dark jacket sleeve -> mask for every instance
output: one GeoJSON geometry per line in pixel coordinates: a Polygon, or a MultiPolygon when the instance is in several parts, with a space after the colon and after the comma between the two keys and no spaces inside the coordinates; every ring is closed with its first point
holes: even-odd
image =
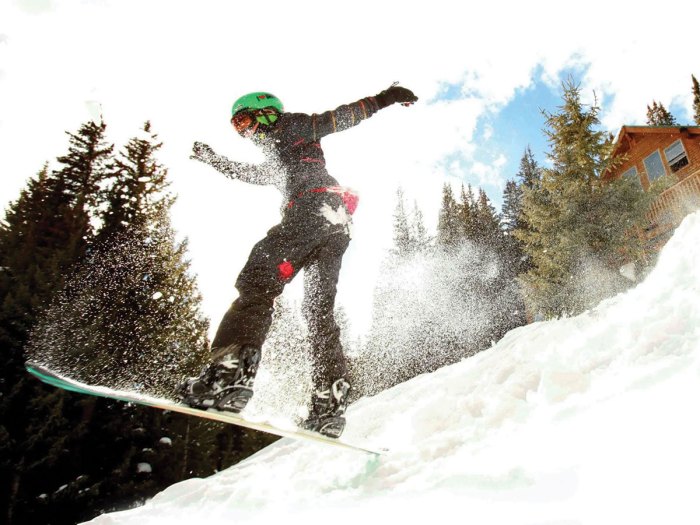
{"type": "Polygon", "coordinates": [[[333,110],[311,115],[301,114],[291,114],[289,120],[293,124],[295,133],[308,140],[314,142],[327,135],[353,127],[374,114],[381,108],[375,97],[367,97],[352,103],[342,105],[333,110]]]}
{"type": "Polygon", "coordinates": [[[208,164],[215,168],[216,170],[230,178],[240,180],[247,183],[262,185],[274,185],[280,187],[282,184],[280,177],[279,169],[273,163],[267,162],[260,164],[251,164],[232,161],[223,155],[213,154],[206,154],[201,156],[199,160],[208,164]]]}

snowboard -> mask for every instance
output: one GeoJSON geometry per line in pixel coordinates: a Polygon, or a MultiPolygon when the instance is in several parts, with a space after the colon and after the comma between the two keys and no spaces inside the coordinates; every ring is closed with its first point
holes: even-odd
{"type": "Polygon", "coordinates": [[[206,410],[196,408],[164,398],[159,398],[132,392],[112,389],[106,387],[87,384],[68,378],[54,372],[39,364],[30,362],[25,365],[28,372],[45,383],[64,390],[82,394],[86,394],[180,413],[235,425],[284,437],[300,440],[310,441],[344,449],[352,450],[373,455],[380,455],[388,451],[386,449],[365,447],[346,442],[342,438],[337,439],[328,437],[321,434],[291,426],[287,427],[277,426],[263,420],[256,421],[247,419],[238,414],[210,409],[206,410]]]}

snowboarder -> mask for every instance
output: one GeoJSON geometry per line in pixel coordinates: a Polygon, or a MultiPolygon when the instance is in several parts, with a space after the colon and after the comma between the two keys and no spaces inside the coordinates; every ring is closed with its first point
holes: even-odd
{"type": "Polygon", "coordinates": [[[235,284],[239,294],[221,321],[212,344],[211,362],[198,377],[187,379],[179,388],[184,402],[195,407],[241,412],[253,394],[253,383],[261,357],[261,349],[272,320],[274,300],[301,269],[305,270],[303,311],[308,327],[313,359],[313,393],[309,415],[302,427],[332,437],[339,437],[344,428],[349,389],[345,357],[340,340],[340,330],[334,319],[334,307],[337,283],[343,255],[350,241],[351,216],[359,199],[354,192],[341,186],[327,171],[320,141],[326,135],[355,126],[381,109],[395,103],[411,106],[418,98],[409,90],[395,84],[380,93],[320,114],[286,113],[280,99],[269,93],[259,92],[244,95],[233,103],[231,123],[240,135],[251,140],[264,151],[266,162],[256,165],[236,162],[216,153],[206,144],[195,141],[192,158],[210,165],[228,177],[255,184],[273,184],[284,194],[282,219],[253,249],[235,284]]]}

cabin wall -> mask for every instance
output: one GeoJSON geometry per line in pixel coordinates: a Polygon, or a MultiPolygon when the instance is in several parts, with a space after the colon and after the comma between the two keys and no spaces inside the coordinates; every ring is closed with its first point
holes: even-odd
{"type": "Polygon", "coordinates": [[[637,169],[640,183],[644,189],[648,189],[649,182],[643,160],[655,151],[659,151],[667,175],[672,174],[663,151],[677,140],[681,139],[690,163],[673,174],[681,181],[700,169],[700,135],[679,132],[661,133],[635,134],[631,136],[630,148],[624,155],[627,159],[613,171],[613,177],[621,176],[634,165],[637,169]]]}

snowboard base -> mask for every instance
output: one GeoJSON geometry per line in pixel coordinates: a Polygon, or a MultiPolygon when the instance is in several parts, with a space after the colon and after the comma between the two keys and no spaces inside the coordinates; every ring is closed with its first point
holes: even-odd
{"type": "Polygon", "coordinates": [[[171,411],[235,425],[276,435],[282,437],[316,442],[345,449],[357,451],[375,455],[380,455],[388,451],[384,449],[376,449],[355,445],[339,439],[332,438],[313,432],[294,427],[282,428],[273,425],[265,421],[254,421],[245,419],[237,414],[210,409],[206,410],[194,408],[165,398],[158,398],[127,391],[115,390],[104,387],[86,384],[60,375],[38,364],[29,362],[26,366],[27,371],[45,383],[58,388],[72,392],[97,396],[171,411]]]}

